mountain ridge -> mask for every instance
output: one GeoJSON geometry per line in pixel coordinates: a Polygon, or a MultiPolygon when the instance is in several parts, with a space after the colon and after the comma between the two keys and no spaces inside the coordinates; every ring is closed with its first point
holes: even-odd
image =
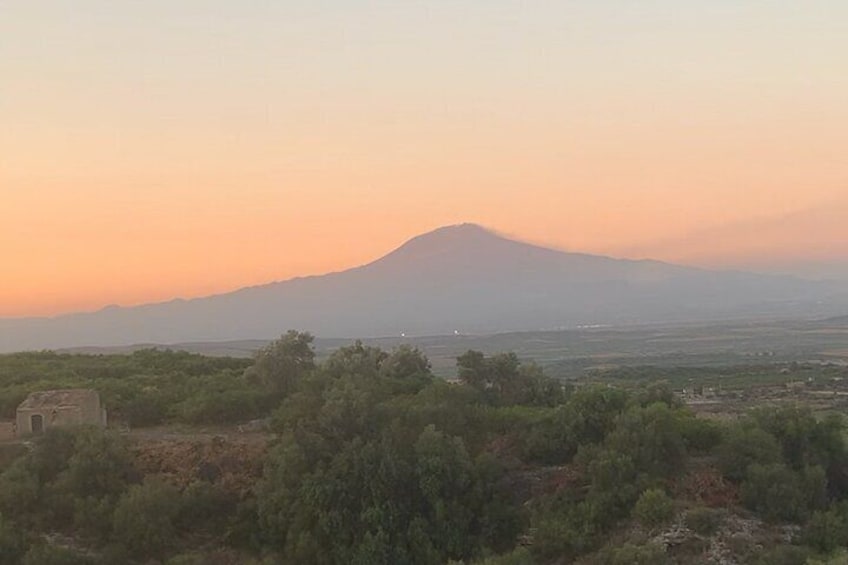
{"type": "Polygon", "coordinates": [[[292,327],[321,335],[336,337],[370,337],[384,335],[450,333],[455,330],[487,332],[568,327],[590,324],[630,324],[749,316],[820,315],[842,288],[783,277],[706,270],[649,260],[633,260],[567,252],[510,239],[475,224],[456,224],[416,236],[376,260],[347,270],[265,283],[215,295],[125,307],[109,306],[97,311],[68,314],[52,318],[0,319],[0,351],[155,342],[210,341],[271,338],[292,327]]]}

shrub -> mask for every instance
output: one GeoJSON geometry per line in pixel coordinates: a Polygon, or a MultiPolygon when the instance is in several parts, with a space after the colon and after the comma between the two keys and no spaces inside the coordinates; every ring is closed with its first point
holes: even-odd
{"type": "Polygon", "coordinates": [[[529,551],[525,548],[519,548],[506,554],[490,557],[479,561],[475,561],[473,565],[535,565],[536,562],[529,551]]]}
{"type": "Polygon", "coordinates": [[[606,548],[598,553],[596,562],[599,565],[662,565],[670,562],[669,557],[667,556],[663,547],[659,545],[651,543],[640,545],[630,543],[626,543],[621,546],[606,548]]]}
{"type": "Polygon", "coordinates": [[[673,410],[663,403],[656,402],[645,407],[632,407],[618,418],[614,429],[606,439],[606,445],[619,452],[630,456],[639,472],[654,477],[664,477],[672,474],[679,469],[686,456],[686,447],[680,431],[681,412],[673,410]]]}
{"type": "Polygon", "coordinates": [[[119,500],[114,514],[114,530],[115,538],[124,545],[129,552],[141,556],[159,556],[174,543],[175,537],[175,521],[180,509],[180,493],[175,487],[156,480],[147,480],[142,484],[131,487],[119,500]]]}
{"type": "Polygon", "coordinates": [[[72,550],[48,545],[35,545],[26,553],[20,565],[91,565],[93,560],[72,550]]]}
{"type": "Polygon", "coordinates": [[[718,448],[718,465],[726,477],[735,481],[741,481],[745,478],[748,467],[753,464],[767,465],[782,462],[781,448],[774,436],[758,427],[742,426],[734,426],[729,430],[727,436],[718,448]]]}
{"type": "Polygon", "coordinates": [[[674,504],[672,499],[666,495],[664,491],[655,488],[644,491],[639,498],[636,503],[633,510],[633,517],[643,526],[649,528],[654,528],[671,520],[674,515],[674,504]]]}
{"type": "Polygon", "coordinates": [[[5,519],[0,514],[0,565],[16,565],[24,554],[26,548],[25,541],[18,528],[5,519]]]}
{"type": "Polygon", "coordinates": [[[721,526],[724,520],[724,513],[716,509],[704,507],[691,509],[686,515],[686,525],[693,531],[698,534],[707,536],[715,534],[721,526]]]}
{"type": "Polygon", "coordinates": [[[805,565],[844,565],[848,564],[848,553],[845,549],[841,549],[826,557],[821,559],[815,559],[811,558],[806,561],[805,565]]]}
{"type": "Polygon", "coordinates": [[[842,516],[834,510],[830,510],[826,512],[814,512],[804,529],[802,536],[804,543],[813,547],[820,551],[827,553],[833,551],[838,547],[848,543],[848,526],[842,516]]]}
{"type": "Polygon", "coordinates": [[[122,415],[131,427],[139,427],[152,426],[160,424],[164,421],[166,414],[166,409],[165,402],[160,398],[152,394],[142,394],[127,401],[122,411],[122,415]]]}
{"type": "Polygon", "coordinates": [[[808,516],[809,512],[822,505],[826,482],[824,472],[818,467],[808,468],[802,473],[793,471],[783,464],[761,465],[756,464],[750,466],[746,480],[741,486],[740,493],[742,501],[748,508],[762,515],[768,521],[802,521],[808,516]]]}
{"type": "Polygon", "coordinates": [[[74,526],[81,532],[89,536],[103,540],[107,539],[112,530],[112,521],[115,505],[115,498],[106,496],[101,498],[91,497],[73,499],[73,518],[74,526]]]}
{"type": "Polygon", "coordinates": [[[261,390],[241,389],[199,393],[183,402],[180,407],[180,418],[187,423],[196,424],[218,424],[242,422],[258,418],[266,414],[277,400],[275,396],[261,390]]]}
{"type": "Polygon", "coordinates": [[[216,486],[206,482],[193,482],[182,493],[180,509],[176,519],[177,526],[184,531],[193,530],[208,529],[212,530],[223,529],[228,519],[235,510],[237,502],[234,497],[216,486]]]}
{"type": "Polygon", "coordinates": [[[722,431],[721,426],[717,423],[703,418],[693,417],[681,418],[681,424],[680,429],[685,443],[688,450],[701,453],[707,453],[711,451],[721,443],[722,437],[722,431]]]}
{"type": "Polygon", "coordinates": [[[805,565],[812,554],[809,549],[804,547],[791,545],[780,545],[764,552],[753,560],[754,565],[805,565]]]}

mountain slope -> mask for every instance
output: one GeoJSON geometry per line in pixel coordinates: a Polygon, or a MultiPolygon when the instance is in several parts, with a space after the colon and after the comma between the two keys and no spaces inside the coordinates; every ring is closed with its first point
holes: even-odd
{"type": "Polygon", "coordinates": [[[506,239],[473,224],[445,227],[417,237],[382,258],[364,266],[332,274],[294,279],[248,288],[216,296],[126,308],[112,307],[96,312],[41,319],[0,320],[0,351],[91,345],[116,345],[143,342],[160,343],[271,338],[290,328],[305,329],[324,336],[363,336],[463,332],[486,332],[609,324],[716,319],[730,317],[819,314],[847,302],[834,287],[790,278],[698,270],[654,261],[633,261],[563,252],[506,239]]]}

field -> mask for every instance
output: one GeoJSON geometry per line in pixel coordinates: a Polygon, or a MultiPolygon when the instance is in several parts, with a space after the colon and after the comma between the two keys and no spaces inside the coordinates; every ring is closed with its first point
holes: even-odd
{"type": "Polygon", "coordinates": [[[588,565],[734,563],[807,565],[807,559],[837,558],[848,539],[848,449],[842,415],[848,407],[845,321],[581,329],[569,331],[363,340],[315,340],[293,331],[255,355],[263,342],[0,355],[0,422],[9,427],[18,402],[34,389],[96,388],[110,411],[110,429],[51,430],[44,438],[0,438],[0,548],[17,556],[11,563],[65,562],[92,565],[119,563],[392,563],[397,562],[542,565],[577,563],[588,565]],[[373,532],[381,530],[403,541],[376,546],[373,532]]]}
{"type": "MultiPolygon", "coordinates": [[[[420,348],[430,359],[435,375],[446,377],[455,375],[455,358],[471,348],[489,354],[513,350],[522,360],[531,360],[543,366],[550,375],[569,379],[582,377],[588,371],[640,366],[663,368],[692,367],[724,368],[728,367],[799,362],[848,364],[848,317],[817,321],[770,321],[688,325],[661,325],[575,329],[556,331],[510,332],[486,335],[467,335],[369,338],[361,340],[366,344],[389,349],[405,343],[420,348]]],[[[236,342],[176,344],[167,347],[214,356],[248,357],[268,342],[258,340],[236,342]]],[[[352,343],[353,339],[330,339],[318,337],[315,342],[318,358],[322,359],[341,346],[352,343]]],[[[121,348],[78,348],[69,351],[88,353],[123,353],[156,345],[145,344],[121,348]]]]}

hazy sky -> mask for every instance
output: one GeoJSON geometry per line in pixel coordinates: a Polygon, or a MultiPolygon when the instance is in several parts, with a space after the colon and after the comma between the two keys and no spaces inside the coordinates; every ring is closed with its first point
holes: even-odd
{"type": "Polygon", "coordinates": [[[848,258],[848,3],[844,0],[572,0],[540,1],[474,0],[428,1],[0,0],[0,316],[33,315],[206,294],[250,284],[346,268],[375,258],[410,236],[444,224],[472,221],[527,239],[568,249],[714,265],[806,259],[848,258]]]}

